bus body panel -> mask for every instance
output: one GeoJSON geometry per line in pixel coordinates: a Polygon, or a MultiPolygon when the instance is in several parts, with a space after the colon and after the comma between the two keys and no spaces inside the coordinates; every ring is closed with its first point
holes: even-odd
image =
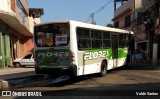
{"type": "Polygon", "coordinates": [[[37,60],[35,61],[37,61],[37,65],[42,66],[56,66],[54,67],[63,66],[69,66],[70,64],[69,56],[70,54],[70,50],[68,49],[57,49],[51,50],[47,49],[49,50],[37,50],[36,53],[37,60]]]}
{"type": "Polygon", "coordinates": [[[103,60],[107,60],[107,70],[108,70],[119,67],[125,65],[125,62],[127,54],[124,49],[120,48],[118,50],[118,59],[117,57],[118,65],[116,67],[112,64],[114,64],[112,56],[112,49],[101,49],[97,50],[99,49],[88,50],[82,51],[78,51],[78,75],[83,75],[95,73],[99,73],[101,68],[101,63],[103,60]]]}
{"type": "Polygon", "coordinates": [[[44,73],[57,74],[66,70],[67,70],[68,74],[75,76],[77,76],[77,66],[73,64],[72,63],[70,59],[71,57],[69,56],[73,54],[72,53],[69,49],[51,49],[49,50],[38,50],[35,52],[36,56],[36,64],[37,62],[36,66],[43,71],[43,69],[47,69],[51,70],[47,72],[42,72],[44,73]]]}
{"type": "MultiPolygon", "coordinates": [[[[70,38],[73,38],[71,39],[70,40],[70,49],[73,54],[74,58],[73,64],[75,65],[78,66],[78,50],[77,45],[76,30],[76,28],[75,30],[76,26],[75,22],[70,21],[69,23],[70,25],[70,38]]],[[[76,72],[77,71],[78,73],[78,67],[77,68],[76,72]]],[[[78,75],[78,74],[79,73],[75,74],[78,75]]]]}

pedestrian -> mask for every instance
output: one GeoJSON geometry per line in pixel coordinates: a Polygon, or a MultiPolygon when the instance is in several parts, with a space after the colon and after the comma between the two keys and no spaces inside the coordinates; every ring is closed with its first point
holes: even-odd
{"type": "Polygon", "coordinates": [[[135,58],[135,62],[141,62],[142,60],[142,52],[138,49],[137,48],[134,54],[135,58]]]}
{"type": "Polygon", "coordinates": [[[142,58],[142,62],[144,62],[145,57],[144,52],[143,48],[142,50],[141,48],[142,58]]]}

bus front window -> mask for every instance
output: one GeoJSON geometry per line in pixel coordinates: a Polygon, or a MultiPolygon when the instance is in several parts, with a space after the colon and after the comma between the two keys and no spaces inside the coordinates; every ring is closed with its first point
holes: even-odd
{"type": "Polygon", "coordinates": [[[69,29],[69,25],[68,24],[64,24],[60,23],[62,24],[51,24],[36,26],[35,29],[35,41],[37,46],[40,47],[53,47],[64,46],[68,46],[69,42],[69,33],[70,33],[69,29]]]}

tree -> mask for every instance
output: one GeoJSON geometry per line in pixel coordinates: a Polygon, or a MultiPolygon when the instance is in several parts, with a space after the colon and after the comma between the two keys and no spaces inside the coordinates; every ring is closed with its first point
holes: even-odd
{"type": "Polygon", "coordinates": [[[113,24],[110,23],[110,24],[105,25],[108,27],[113,27],[113,24]]]}

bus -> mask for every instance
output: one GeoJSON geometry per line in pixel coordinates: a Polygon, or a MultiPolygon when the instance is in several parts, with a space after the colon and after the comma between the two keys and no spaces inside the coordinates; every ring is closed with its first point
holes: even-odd
{"type": "Polygon", "coordinates": [[[119,29],[102,26],[85,23],[71,20],[68,20],[64,21],[56,21],[44,23],[39,24],[34,27],[34,42],[35,52],[34,50],[36,64],[35,67],[35,72],[38,74],[58,74],[62,75],[67,74],[71,76],[77,76],[90,74],[97,73],[101,75],[102,76],[106,75],[107,71],[108,70],[127,65],[128,64],[130,48],[131,43],[130,43],[133,33],[134,32],[130,31],[119,29]]]}

